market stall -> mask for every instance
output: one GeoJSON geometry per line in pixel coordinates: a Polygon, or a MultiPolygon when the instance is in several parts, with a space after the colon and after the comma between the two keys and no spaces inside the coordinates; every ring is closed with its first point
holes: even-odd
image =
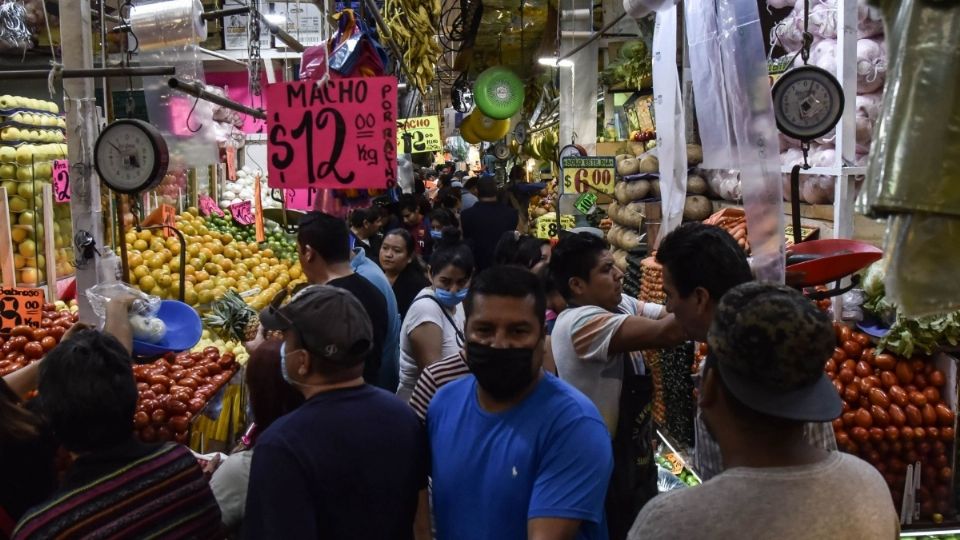
{"type": "MultiPolygon", "coordinates": [[[[246,3],[169,0],[126,3],[61,0],[55,14],[49,2],[3,3],[0,56],[6,86],[0,95],[0,376],[43,358],[74,322],[100,322],[90,291],[109,283],[125,282],[161,321],[160,303],[187,315],[169,315],[166,332],[143,329],[135,374],[140,395],[133,425],[142,441],[182,441],[201,453],[233,446],[247,423],[243,369],[259,312],[280,294],[307,282],[296,255],[296,226],[305,211],[320,210],[345,218],[351,210],[416,191],[415,171],[439,167],[493,176],[529,234],[554,241],[571,229],[603,236],[624,275],[624,293],[646,302],[664,303],[662,270],[653,256],[661,239],[683,222],[702,222],[728,231],[760,277],[800,288],[836,321],[837,349],[824,367],[844,401],[844,414],[833,423],[838,447],[869,462],[884,476],[907,536],[960,528],[957,510],[956,427],[960,317],[945,301],[940,312],[903,309],[901,289],[885,293],[883,273],[903,274],[890,252],[881,266],[884,229],[858,202],[871,159],[884,155],[877,127],[886,114],[893,44],[878,9],[861,0],[780,0],[728,2],[738,17],[720,17],[707,1],[606,0],[602,2],[409,0],[246,3]],[[791,281],[809,261],[852,253],[868,258],[821,280],[791,281]],[[737,32],[723,25],[743,21],[737,32]]],[[[699,482],[690,454],[694,441],[694,382],[706,345],[690,343],[674,349],[643,351],[655,385],[653,415],[661,441],[658,463],[677,488],[699,482]]],[[[908,294],[913,306],[931,304],[908,294]]]]}

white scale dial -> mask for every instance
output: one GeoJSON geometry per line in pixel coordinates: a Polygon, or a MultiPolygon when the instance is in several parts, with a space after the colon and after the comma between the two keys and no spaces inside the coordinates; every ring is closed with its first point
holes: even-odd
{"type": "Polygon", "coordinates": [[[95,150],[95,162],[97,171],[103,181],[113,190],[123,193],[132,193],[152,189],[161,181],[167,170],[168,158],[167,147],[161,134],[150,124],[137,120],[126,119],[117,121],[109,125],[98,138],[95,150]]]}
{"type": "Polygon", "coordinates": [[[787,135],[802,140],[811,140],[827,133],[838,123],[843,111],[844,97],[840,85],[833,76],[824,70],[811,66],[804,66],[792,70],[783,75],[775,84],[773,90],[774,109],[778,128],[787,135]]]}

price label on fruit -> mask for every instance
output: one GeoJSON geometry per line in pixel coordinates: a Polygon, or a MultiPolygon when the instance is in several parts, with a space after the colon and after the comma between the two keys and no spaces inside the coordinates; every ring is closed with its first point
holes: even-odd
{"type": "Polygon", "coordinates": [[[252,225],[255,221],[255,217],[253,213],[251,202],[250,200],[232,204],[229,208],[234,221],[241,225],[252,225]]]}
{"type": "Polygon", "coordinates": [[[438,152],[443,150],[443,145],[440,133],[440,116],[428,116],[426,117],[411,118],[398,121],[397,132],[397,147],[401,153],[406,153],[405,137],[410,136],[410,153],[438,152]]]}
{"type": "MultiPolygon", "coordinates": [[[[536,226],[536,237],[544,239],[549,239],[558,236],[558,228],[556,218],[556,214],[552,213],[541,216],[537,219],[536,226]]],[[[565,214],[560,216],[560,228],[565,229],[570,229],[575,227],[575,216],[565,214]]]]}
{"type": "Polygon", "coordinates": [[[393,187],[396,183],[397,129],[397,81],[395,77],[335,78],[322,85],[312,80],[273,84],[268,87],[268,185],[272,188],[295,189],[318,188],[352,189],[393,187]]]}
{"type": "Polygon", "coordinates": [[[608,194],[614,194],[615,158],[610,156],[602,157],[564,157],[561,162],[562,174],[564,181],[564,193],[584,193],[590,191],[608,194]]]}
{"type": "Polygon", "coordinates": [[[44,303],[44,293],[42,289],[32,288],[15,288],[0,288],[0,333],[9,333],[15,326],[26,325],[39,329],[42,319],[42,307],[44,303]]]}
{"type": "Polygon", "coordinates": [[[198,204],[200,212],[205,216],[215,214],[221,217],[224,215],[222,210],[218,206],[215,200],[209,196],[205,195],[200,195],[198,198],[198,204]]]}
{"type": "Polygon", "coordinates": [[[53,189],[54,199],[56,203],[70,202],[69,164],[67,160],[63,159],[59,159],[53,161],[53,189]]]}

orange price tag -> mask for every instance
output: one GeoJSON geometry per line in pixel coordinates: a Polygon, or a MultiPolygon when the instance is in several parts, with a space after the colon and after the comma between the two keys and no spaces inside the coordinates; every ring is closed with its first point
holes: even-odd
{"type": "Polygon", "coordinates": [[[261,185],[261,179],[258,174],[254,183],[255,215],[255,227],[256,241],[259,243],[265,241],[264,223],[262,210],[261,185]]]}
{"type": "MultiPolygon", "coordinates": [[[[171,227],[175,227],[176,209],[169,205],[163,204],[154,210],[141,224],[142,226],[146,227],[156,225],[165,225],[171,227]]],[[[163,229],[163,233],[165,237],[170,237],[173,233],[168,229],[163,229]]]]}
{"type": "Polygon", "coordinates": [[[227,173],[229,181],[236,181],[236,173],[237,151],[235,147],[227,145],[225,149],[226,159],[227,173]]]}
{"type": "Polygon", "coordinates": [[[34,328],[39,328],[42,320],[42,307],[45,301],[43,289],[33,288],[15,288],[0,288],[0,333],[8,333],[15,327],[21,325],[28,325],[34,328]]]}

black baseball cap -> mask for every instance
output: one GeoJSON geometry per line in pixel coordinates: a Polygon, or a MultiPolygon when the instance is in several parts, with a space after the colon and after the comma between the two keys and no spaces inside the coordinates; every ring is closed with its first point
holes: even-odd
{"type": "Polygon", "coordinates": [[[835,349],[835,334],[829,317],[796,290],[777,284],[751,282],[737,286],[724,295],[718,305],[707,339],[709,347],[707,369],[716,366],[724,385],[734,397],[750,409],[773,417],[806,422],[828,422],[840,416],[842,409],[841,399],[824,371],[824,365],[835,349]]]}
{"type": "Polygon", "coordinates": [[[270,305],[260,313],[260,322],[264,329],[281,331],[296,330],[304,347],[313,355],[341,365],[353,365],[363,360],[373,343],[372,324],[362,304],[352,293],[343,289],[325,285],[311,285],[295,294],[289,303],[281,305],[287,294],[280,293],[270,305]]]}

